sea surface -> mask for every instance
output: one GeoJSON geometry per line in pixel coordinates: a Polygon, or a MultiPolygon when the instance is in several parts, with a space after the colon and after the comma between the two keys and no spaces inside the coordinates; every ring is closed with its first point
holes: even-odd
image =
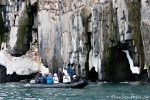
{"type": "Polygon", "coordinates": [[[150,100],[150,84],[142,83],[138,82],[120,83],[116,84],[114,83],[98,82],[96,83],[89,83],[86,87],[82,89],[60,88],[23,88],[23,85],[25,84],[17,83],[10,83],[0,84],[0,100],[150,100]]]}

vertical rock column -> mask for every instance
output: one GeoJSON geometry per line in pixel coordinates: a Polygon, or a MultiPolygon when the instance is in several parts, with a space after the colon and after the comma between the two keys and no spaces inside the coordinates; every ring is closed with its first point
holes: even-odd
{"type": "Polygon", "coordinates": [[[104,1],[77,1],[75,0],[70,3],[66,1],[61,1],[62,5],[61,15],[62,39],[62,49],[63,59],[66,64],[65,64],[66,66],[69,61],[72,64],[74,64],[77,74],[82,73],[80,74],[84,74],[84,70],[87,69],[87,72],[94,66],[99,74],[99,78],[101,81],[102,77],[101,64],[101,60],[103,59],[104,41],[104,35],[110,33],[108,29],[110,20],[109,18],[110,2],[104,1]]]}
{"type": "Polygon", "coordinates": [[[43,0],[38,2],[38,34],[39,50],[41,57],[42,55],[42,60],[44,64],[45,65],[49,67],[51,73],[52,72],[57,72],[58,67],[62,67],[62,57],[60,53],[61,51],[60,44],[61,46],[61,37],[60,28],[59,11],[58,3],[60,3],[56,0],[49,0],[47,1],[43,0]]]}
{"type": "Polygon", "coordinates": [[[150,34],[149,36],[150,30],[150,23],[149,25],[150,21],[150,15],[149,17],[150,12],[149,7],[150,9],[150,1],[146,0],[142,0],[141,2],[142,6],[141,13],[141,30],[143,42],[144,47],[145,61],[145,66],[144,66],[146,70],[147,68],[149,80],[150,80],[150,61],[149,63],[150,59],[150,34]]]}

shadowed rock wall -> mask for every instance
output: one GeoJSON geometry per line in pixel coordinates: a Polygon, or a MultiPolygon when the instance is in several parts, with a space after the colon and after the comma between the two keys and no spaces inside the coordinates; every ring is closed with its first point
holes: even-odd
{"type": "Polygon", "coordinates": [[[42,58],[42,63],[49,68],[50,72],[54,73],[58,71],[58,68],[62,67],[65,68],[69,62],[75,67],[76,74],[82,76],[86,75],[88,78],[88,71],[94,66],[98,74],[99,80],[103,80],[114,81],[116,82],[130,80],[133,76],[130,70],[130,66],[128,61],[125,55],[121,50],[128,50],[133,61],[134,65],[139,67],[142,73],[144,66],[148,68],[149,73],[149,49],[148,51],[149,43],[149,35],[148,37],[149,29],[149,6],[150,4],[148,0],[83,0],[31,0],[25,1],[21,0],[12,2],[7,1],[6,5],[5,7],[5,3],[1,4],[3,8],[3,19],[7,19],[4,24],[9,28],[9,32],[5,33],[10,37],[15,37],[17,42],[15,43],[14,39],[7,38],[7,46],[9,54],[22,54],[28,50],[28,46],[31,39],[29,39],[32,27],[38,30],[38,43],[39,53],[42,58]],[[21,13],[22,17],[17,17],[16,12],[21,13]],[[22,25],[22,19],[24,19],[24,23],[22,25]],[[30,22],[26,23],[27,19],[30,22]],[[24,30],[22,32],[22,26],[24,30]],[[13,30],[19,30],[15,32],[13,30]],[[25,6],[21,6],[24,4],[25,6]]]}

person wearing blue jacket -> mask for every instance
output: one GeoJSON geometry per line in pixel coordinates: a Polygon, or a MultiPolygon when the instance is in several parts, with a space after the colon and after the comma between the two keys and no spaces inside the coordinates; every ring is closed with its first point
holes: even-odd
{"type": "Polygon", "coordinates": [[[40,83],[42,84],[46,83],[46,77],[42,75],[40,78],[40,83]]]}
{"type": "Polygon", "coordinates": [[[47,76],[47,84],[52,84],[53,82],[54,81],[52,76],[51,73],[47,76]]]}
{"type": "Polygon", "coordinates": [[[42,75],[41,71],[40,70],[38,74],[37,72],[36,78],[40,78],[42,75]]]}
{"type": "Polygon", "coordinates": [[[38,83],[40,83],[40,79],[42,75],[41,71],[39,71],[36,76],[35,78],[35,82],[38,83]]]}
{"type": "Polygon", "coordinates": [[[68,69],[66,69],[69,76],[70,76],[71,80],[74,78],[72,77],[75,73],[75,71],[73,66],[73,64],[71,68],[69,63],[68,65],[67,68],[68,69]]]}

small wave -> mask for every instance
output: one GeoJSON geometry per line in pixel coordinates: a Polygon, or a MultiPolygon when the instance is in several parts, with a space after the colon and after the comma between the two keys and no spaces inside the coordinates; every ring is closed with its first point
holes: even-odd
{"type": "Polygon", "coordinates": [[[7,97],[7,94],[5,93],[0,93],[1,97],[7,97]]]}
{"type": "Polygon", "coordinates": [[[141,84],[145,85],[149,85],[149,83],[145,82],[137,81],[133,81],[135,82],[120,82],[118,83],[124,84],[137,85],[143,85],[141,84]]]}

